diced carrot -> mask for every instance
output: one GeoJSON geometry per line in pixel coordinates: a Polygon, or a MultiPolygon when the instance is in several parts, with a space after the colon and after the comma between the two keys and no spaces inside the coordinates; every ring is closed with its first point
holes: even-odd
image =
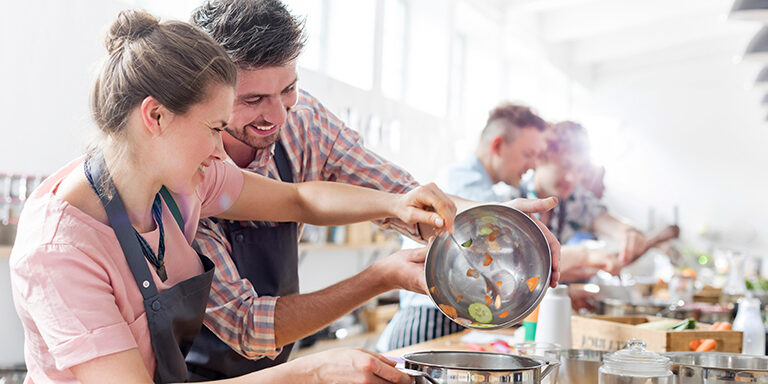
{"type": "Polygon", "coordinates": [[[509,314],[508,310],[507,312],[506,310],[505,312],[503,312],[499,314],[499,318],[506,318],[509,314]]]}
{"type": "Polygon", "coordinates": [[[728,322],[723,322],[716,328],[714,328],[714,330],[719,331],[723,331],[732,330],[732,325],[728,322]]]}
{"type": "Polygon", "coordinates": [[[696,340],[692,340],[689,344],[689,349],[690,351],[694,351],[701,345],[702,341],[701,339],[694,339],[696,340]]]}
{"type": "Polygon", "coordinates": [[[489,241],[495,241],[496,235],[497,237],[496,232],[491,232],[488,237],[489,241]]]}
{"type": "Polygon", "coordinates": [[[484,295],[485,300],[485,304],[488,306],[490,306],[493,302],[492,298],[490,296],[486,295],[484,295]]]}
{"type": "Polygon", "coordinates": [[[469,277],[477,278],[477,272],[470,268],[467,271],[466,275],[469,277]]]}
{"type": "Polygon", "coordinates": [[[490,254],[486,252],[485,255],[485,259],[483,265],[486,266],[490,265],[492,263],[493,259],[490,255],[490,254]]]}
{"type": "Polygon", "coordinates": [[[429,290],[430,293],[434,294],[435,292],[436,287],[434,286],[432,287],[430,287],[429,290]]]}
{"type": "Polygon", "coordinates": [[[460,302],[463,297],[463,295],[458,295],[456,298],[457,302],[458,302],[459,300],[460,302]]]}
{"type": "Polygon", "coordinates": [[[533,291],[537,286],[539,282],[540,278],[538,277],[533,277],[526,280],[526,283],[529,289],[529,291],[533,291]]]}
{"type": "Polygon", "coordinates": [[[458,315],[456,310],[453,306],[442,304],[439,305],[443,312],[452,318],[456,318],[458,315]]]}
{"type": "Polygon", "coordinates": [[[502,284],[502,281],[497,281],[496,284],[498,289],[500,289],[502,284]]]}
{"type": "Polygon", "coordinates": [[[701,343],[696,349],[695,351],[698,352],[704,352],[711,351],[715,349],[717,345],[717,342],[713,339],[703,339],[701,343]]]}

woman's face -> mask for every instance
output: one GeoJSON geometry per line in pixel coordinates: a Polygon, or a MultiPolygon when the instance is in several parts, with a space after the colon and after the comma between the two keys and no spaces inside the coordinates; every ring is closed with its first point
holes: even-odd
{"type": "Polygon", "coordinates": [[[201,102],[194,105],[184,115],[173,115],[164,131],[163,153],[159,157],[164,170],[162,179],[164,185],[174,192],[185,194],[192,193],[203,179],[204,175],[212,161],[227,158],[222,144],[221,133],[226,126],[233,108],[234,94],[233,86],[215,84],[208,87],[207,97],[201,102]]]}
{"type": "Polygon", "coordinates": [[[553,156],[545,161],[541,161],[537,164],[534,176],[534,181],[536,189],[542,194],[541,198],[553,196],[557,196],[560,199],[567,199],[573,192],[576,186],[580,184],[583,177],[587,171],[589,163],[584,157],[578,154],[564,154],[553,156]]]}

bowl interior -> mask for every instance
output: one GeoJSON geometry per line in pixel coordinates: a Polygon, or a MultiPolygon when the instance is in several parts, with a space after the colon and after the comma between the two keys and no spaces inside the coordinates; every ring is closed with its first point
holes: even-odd
{"type": "Polygon", "coordinates": [[[437,237],[430,247],[425,264],[425,273],[430,297],[445,315],[461,325],[473,328],[496,329],[520,323],[540,302],[549,284],[551,271],[551,255],[548,243],[541,230],[528,216],[517,210],[503,205],[483,205],[472,208],[456,216],[454,237],[460,245],[472,239],[472,244],[467,247],[462,247],[470,262],[461,254],[462,249],[444,233],[437,237]],[[468,311],[469,305],[476,302],[484,304],[492,311],[492,321],[485,323],[476,322],[468,311]],[[485,280],[478,274],[484,274],[498,287],[499,299],[490,296],[486,289],[485,280]]]}

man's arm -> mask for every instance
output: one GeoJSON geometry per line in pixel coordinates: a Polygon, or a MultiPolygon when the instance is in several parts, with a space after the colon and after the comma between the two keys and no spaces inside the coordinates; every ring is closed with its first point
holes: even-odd
{"type": "Polygon", "coordinates": [[[275,310],[275,339],[278,346],[286,345],[314,333],[378,295],[393,289],[404,289],[420,293],[426,293],[423,271],[426,248],[402,250],[386,258],[380,260],[358,274],[324,289],[312,293],[285,296],[278,298],[275,310]]]}
{"type": "Polygon", "coordinates": [[[599,235],[606,236],[621,242],[622,246],[619,252],[619,258],[624,265],[628,264],[637,257],[643,254],[647,249],[647,242],[644,234],[634,227],[619,220],[608,212],[604,212],[595,218],[592,225],[594,232],[599,235]]]}

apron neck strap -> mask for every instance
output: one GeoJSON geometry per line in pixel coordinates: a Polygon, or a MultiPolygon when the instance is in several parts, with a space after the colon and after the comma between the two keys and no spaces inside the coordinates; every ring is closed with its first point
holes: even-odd
{"type": "Polygon", "coordinates": [[[87,156],[84,162],[84,169],[86,177],[94,190],[99,197],[108,217],[108,221],[116,236],[134,277],[138,285],[143,298],[146,299],[157,296],[158,292],[140,245],[135,235],[135,231],[131,224],[123,203],[107,169],[102,153],[99,152],[91,156],[87,156]]]}

